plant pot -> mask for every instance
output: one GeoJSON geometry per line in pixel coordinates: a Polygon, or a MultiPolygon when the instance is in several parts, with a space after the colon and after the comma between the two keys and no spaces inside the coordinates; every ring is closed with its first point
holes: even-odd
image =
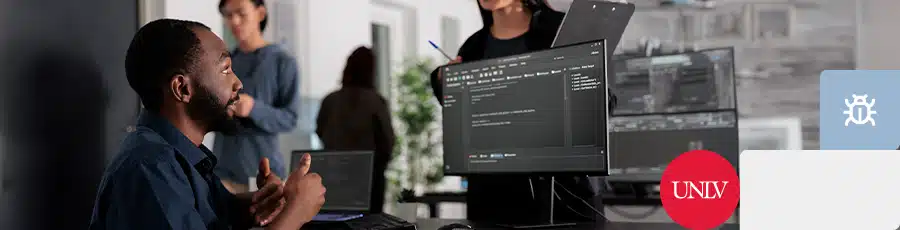
{"type": "Polygon", "coordinates": [[[396,208],[394,212],[395,216],[405,220],[412,223],[415,223],[418,216],[418,212],[420,205],[419,203],[397,203],[396,208]]]}

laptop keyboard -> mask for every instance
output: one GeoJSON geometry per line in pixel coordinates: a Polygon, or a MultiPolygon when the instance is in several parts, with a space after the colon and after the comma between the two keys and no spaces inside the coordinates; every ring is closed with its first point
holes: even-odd
{"type": "Polygon", "coordinates": [[[359,218],[348,221],[345,222],[351,229],[382,230],[414,230],[416,229],[415,225],[397,217],[387,214],[370,214],[359,218]]]}

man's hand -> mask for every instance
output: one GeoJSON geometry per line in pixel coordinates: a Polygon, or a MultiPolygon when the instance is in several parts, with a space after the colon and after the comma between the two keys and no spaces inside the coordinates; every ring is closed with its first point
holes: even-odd
{"type": "Polygon", "coordinates": [[[292,230],[299,229],[316,215],[325,201],[325,189],[321,181],[321,177],[315,173],[308,173],[311,163],[311,158],[308,153],[303,155],[298,168],[290,174],[284,188],[284,192],[287,204],[281,213],[270,225],[266,226],[266,230],[292,230]]]}
{"type": "Polygon", "coordinates": [[[285,202],[283,195],[283,187],[281,179],[271,171],[268,158],[263,158],[260,162],[256,183],[259,190],[253,194],[250,209],[250,213],[254,215],[255,219],[260,226],[264,226],[270,223],[283,209],[285,202]]]}
{"type": "Polygon", "coordinates": [[[289,207],[295,212],[296,217],[302,218],[303,223],[310,221],[319,211],[325,200],[325,194],[326,190],[322,183],[321,177],[316,173],[308,173],[311,163],[311,158],[308,153],[303,155],[298,168],[289,176],[284,189],[286,199],[289,207]]]}
{"type": "Polygon", "coordinates": [[[245,93],[241,93],[240,95],[239,93],[239,99],[237,103],[235,103],[235,111],[234,109],[235,116],[242,117],[248,117],[254,105],[255,101],[255,99],[251,96],[245,93]]]}

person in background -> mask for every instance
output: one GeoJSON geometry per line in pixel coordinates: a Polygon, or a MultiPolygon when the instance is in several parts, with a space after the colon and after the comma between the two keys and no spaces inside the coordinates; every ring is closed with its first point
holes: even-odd
{"type": "MultiPolygon", "coordinates": [[[[544,1],[532,0],[478,0],[483,23],[483,28],[476,32],[467,39],[459,50],[457,58],[447,64],[482,60],[518,54],[550,48],[565,14],[552,10],[544,1]]],[[[527,176],[497,175],[474,175],[466,177],[468,181],[467,196],[467,217],[472,220],[501,222],[505,224],[522,224],[521,220],[533,220],[540,219],[539,213],[533,210],[547,209],[542,204],[544,195],[535,195],[541,192],[536,190],[549,190],[549,180],[532,180],[527,176]]],[[[594,195],[590,184],[584,176],[576,178],[557,178],[556,180],[582,199],[591,200],[594,195]]],[[[557,208],[556,220],[567,221],[584,221],[584,217],[591,217],[593,212],[582,204],[568,208],[564,207],[557,208]],[[577,211],[567,212],[573,209],[579,209],[577,211]]],[[[438,101],[443,105],[443,97],[440,68],[436,68],[431,74],[431,86],[438,101]]],[[[562,198],[572,204],[581,204],[581,202],[562,192],[562,198]]]]}
{"type": "MultiPolygon", "coordinates": [[[[358,47],[349,57],[343,73],[342,88],[329,94],[323,100],[317,118],[316,132],[327,150],[374,150],[376,163],[373,190],[373,197],[379,198],[384,197],[384,193],[386,180],[384,174],[390,161],[392,152],[395,142],[395,137],[387,101],[375,90],[375,58],[373,52],[365,47],[358,47]]],[[[376,199],[372,201],[372,210],[379,213],[383,207],[384,199],[376,199]]]]}
{"type": "Polygon", "coordinates": [[[304,155],[296,170],[283,185],[280,177],[273,175],[265,158],[259,162],[258,181],[259,191],[233,194],[226,189],[213,171],[218,160],[202,143],[205,134],[212,131],[230,133],[238,129],[235,110],[243,101],[239,99],[242,83],[231,70],[231,61],[224,42],[202,23],[169,19],[161,19],[144,25],[134,36],[126,54],[125,66],[128,83],[138,95],[145,109],[141,113],[137,129],[126,137],[119,152],[107,168],[98,189],[89,229],[94,230],[117,229],[248,229],[255,226],[265,226],[269,229],[298,229],[313,218],[324,203],[325,189],[318,174],[308,172],[311,162],[309,155],[304,155]]]}
{"type": "Polygon", "coordinates": [[[267,23],[267,11],[263,0],[220,0],[219,9],[232,33],[238,42],[238,47],[231,52],[234,72],[244,84],[244,90],[240,96],[241,101],[237,106],[235,114],[240,122],[241,130],[234,135],[216,135],[214,149],[223,161],[216,170],[229,190],[235,193],[248,191],[248,180],[257,170],[257,162],[264,158],[270,159],[273,171],[278,176],[284,178],[286,173],[284,157],[279,151],[277,134],[292,131],[296,126],[298,117],[297,113],[298,99],[298,69],[295,58],[290,55],[279,47],[264,40],[262,35],[267,23]]]}
{"type": "MultiPolygon", "coordinates": [[[[476,0],[479,4],[484,27],[468,37],[459,50],[455,60],[451,60],[448,64],[454,64],[466,61],[474,61],[511,55],[546,49],[551,46],[558,28],[564,15],[551,9],[541,2],[532,0],[476,0]]],[[[439,102],[443,104],[443,94],[440,82],[440,73],[438,68],[431,73],[431,86],[439,102]]]]}

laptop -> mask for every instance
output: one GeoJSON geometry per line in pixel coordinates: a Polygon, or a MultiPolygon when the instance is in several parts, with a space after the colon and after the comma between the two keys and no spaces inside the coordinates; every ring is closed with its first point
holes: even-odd
{"type": "Polygon", "coordinates": [[[607,0],[574,0],[568,9],[560,26],[555,37],[552,47],[557,47],[597,40],[606,40],[608,57],[612,57],[621,38],[629,22],[635,11],[635,5],[630,3],[611,2],[607,0]]]}
{"type": "Polygon", "coordinates": [[[327,198],[318,215],[313,218],[313,222],[325,223],[332,222],[341,222],[361,218],[371,212],[371,207],[374,173],[374,151],[334,151],[312,150],[294,150],[291,155],[291,171],[295,170],[304,153],[308,153],[312,156],[310,171],[321,175],[323,184],[327,190],[327,198]]]}

